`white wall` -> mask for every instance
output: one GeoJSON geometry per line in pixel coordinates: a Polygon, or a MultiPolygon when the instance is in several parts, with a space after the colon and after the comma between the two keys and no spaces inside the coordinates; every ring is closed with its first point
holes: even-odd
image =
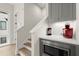
{"type": "Polygon", "coordinates": [[[24,16],[25,19],[24,22],[26,33],[27,33],[38,23],[41,19],[41,14],[42,16],[41,12],[42,12],[40,8],[34,4],[30,3],[29,4],[25,4],[24,7],[25,11],[23,12],[25,13],[24,16]],[[27,29],[27,27],[28,27],[28,28],[27,29]]]}
{"type": "Polygon", "coordinates": [[[8,14],[6,14],[0,13],[0,21],[5,21],[6,23],[6,30],[0,30],[0,37],[6,37],[7,38],[6,42],[7,41],[6,43],[9,43],[9,38],[10,40],[9,35],[9,25],[8,21],[5,20],[6,17],[8,20],[8,14]]]}
{"type": "Polygon", "coordinates": [[[29,32],[39,23],[42,18],[42,9],[40,7],[33,3],[29,3],[27,4],[28,3],[24,4],[24,11],[25,9],[24,14],[24,20],[25,18],[24,22],[24,26],[26,38],[25,42],[30,36],[30,33],[29,32]]]}
{"type": "Polygon", "coordinates": [[[76,30],[76,20],[73,21],[68,21],[58,22],[51,25],[52,29],[52,34],[55,35],[63,35],[63,28],[65,28],[65,24],[70,24],[70,28],[73,28],[73,32],[75,36],[76,30]]]}
{"type": "Polygon", "coordinates": [[[77,23],[76,25],[78,26],[76,26],[77,30],[76,34],[78,42],[79,40],[79,3],[77,3],[76,6],[76,15],[77,21],[76,19],[77,23]]]}
{"type": "MultiPolygon", "coordinates": [[[[77,3],[76,6],[76,39],[79,43],[79,3],[77,3]]],[[[79,47],[77,47],[78,49],[76,49],[76,53],[79,55],[79,47]]]]}
{"type": "Polygon", "coordinates": [[[8,23],[9,21],[9,42],[12,43],[13,43],[14,39],[14,16],[13,18],[14,13],[13,15],[14,11],[13,13],[14,10],[12,5],[5,3],[1,3],[0,6],[0,11],[2,11],[8,13],[9,18],[8,23]]]}
{"type": "Polygon", "coordinates": [[[24,3],[15,3],[14,6],[14,14],[18,16],[15,16],[15,22],[17,22],[17,30],[21,28],[23,25],[24,27],[24,3]]]}

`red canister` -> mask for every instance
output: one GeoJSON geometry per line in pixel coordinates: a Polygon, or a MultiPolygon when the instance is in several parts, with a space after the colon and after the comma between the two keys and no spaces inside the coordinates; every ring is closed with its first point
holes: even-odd
{"type": "Polygon", "coordinates": [[[65,28],[63,30],[63,36],[67,38],[72,38],[73,36],[73,28],[70,28],[70,25],[69,24],[65,25],[65,28]]]}

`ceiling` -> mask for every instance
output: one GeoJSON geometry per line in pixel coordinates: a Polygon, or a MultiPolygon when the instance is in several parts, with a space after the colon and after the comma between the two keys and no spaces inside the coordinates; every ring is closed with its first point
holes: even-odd
{"type": "Polygon", "coordinates": [[[47,3],[34,3],[41,8],[45,8],[46,4],[47,3]]]}
{"type": "MultiPolygon", "coordinates": [[[[33,3],[42,9],[45,8],[46,4],[47,3],[33,3]]],[[[21,4],[19,3],[8,3],[11,5],[16,6],[17,4],[21,4]]],[[[22,4],[23,4],[23,3],[22,2],[22,4]]]]}

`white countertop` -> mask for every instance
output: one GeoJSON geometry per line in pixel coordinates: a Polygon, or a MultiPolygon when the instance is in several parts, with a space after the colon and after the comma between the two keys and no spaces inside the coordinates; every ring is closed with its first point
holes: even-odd
{"type": "Polygon", "coordinates": [[[79,45],[79,43],[76,39],[72,38],[73,39],[66,38],[61,35],[53,35],[49,36],[45,35],[42,35],[38,38],[40,38],[48,40],[56,41],[66,43],[72,44],[79,45]]]}

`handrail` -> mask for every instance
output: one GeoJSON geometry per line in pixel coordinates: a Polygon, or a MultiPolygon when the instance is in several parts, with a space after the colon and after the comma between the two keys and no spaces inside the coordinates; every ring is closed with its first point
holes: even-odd
{"type": "Polygon", "coordinates": [[[23,26],[18,29],[16,30],[18,31],[24,28],[24,26],[23,26]]]}

